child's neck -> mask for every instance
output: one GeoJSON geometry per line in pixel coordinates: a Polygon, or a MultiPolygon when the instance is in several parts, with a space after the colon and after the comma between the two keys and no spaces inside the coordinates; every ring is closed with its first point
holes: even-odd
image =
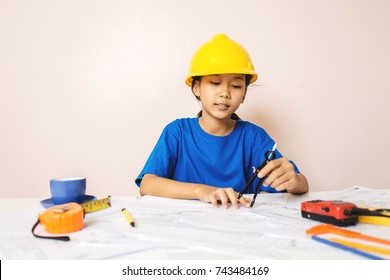
{"type": "Polygon", "coordinates": [[[225,136],[231,133],[234,129],[236,123],[237,122],[232,119],[221,120],[215,119],[208,119],[203,116],[199,118],[199,124],[203,130],[207,133],[211,135],[218,136],[225,136]]]}

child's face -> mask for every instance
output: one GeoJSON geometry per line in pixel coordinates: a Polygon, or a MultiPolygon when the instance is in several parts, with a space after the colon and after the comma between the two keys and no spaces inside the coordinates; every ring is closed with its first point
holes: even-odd
{"type": "Polygon", "coordinates": [[[244,100],[246,91],[245,80],[245,75],[241,74],[221,74],[217,75],[213,75],[203,76],[200,82],[196,82],[193,89],[194,94],[199,97],[202,105],[202,116],[211,116],[218,119],[230,119],[230,117],[239,107],[244,100]]]}

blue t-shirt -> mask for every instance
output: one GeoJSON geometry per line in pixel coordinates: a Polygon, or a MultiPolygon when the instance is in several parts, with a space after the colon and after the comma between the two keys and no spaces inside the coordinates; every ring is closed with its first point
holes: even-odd
{"type": "MultiPolygon", "coordinates": [[[[208,134],[200,127],[198,118],[185,118],[175,120],[166,126],[140,174],[135,181],[139,187],[144,174],[153,174],[178,181],[196,183],[225,188],[232,187],[236,192],[240,192],[253,175],[253,167],[259,166],[265,159],[266,150],[271,150],[275,142],[270,137],[261,127],[246,121],[237,121],[234,130],[226,136],[216,136],[208,134]]],[[[258,178],[252,184],[247,193],[254,193],[258,178]]],[[[270,187],[262,187],[261,191],[272,192],[279,192],[270,187]]],[[[283,157],[276,149],[276,158],[283,157]]],[[[299,172],[294,163],[295,172],[299,172]]]]}

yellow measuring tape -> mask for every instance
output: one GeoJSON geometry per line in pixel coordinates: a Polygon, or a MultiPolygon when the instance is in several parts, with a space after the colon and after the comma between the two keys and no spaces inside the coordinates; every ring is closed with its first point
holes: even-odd
{"type": "Polygon", "coordinates": [[[107,197],[102,199],[89,201],[84,203],[80,204],[84,210],[84,213],[89,213],[97,211],[111,207],[111,196],[109,196],[107,197]]]}
{"type": "MultiPolygon", "coordinates": [[[[381,215],[382,216],[368,215],[358,215],[358,222],[363,223],[374,224],[385,225],[390,226],[390,209],[381,209],[381,211],[379,212],[381,215]]],[[[374,211],[378,211],[379,209],[380,208],[368,207],[360,207],[362,208],[366,208],[369,210],[374,211]]]]}

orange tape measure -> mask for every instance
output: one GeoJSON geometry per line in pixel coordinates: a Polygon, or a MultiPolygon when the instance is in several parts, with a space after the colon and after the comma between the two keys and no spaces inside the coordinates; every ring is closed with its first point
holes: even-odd
{"type": "Polygon", "coordinates": [[[48,209],[43,213],[38,215],[38,220],[33,227],[31,231],[35,237],[48,239],[52,239],[64,241],[68,241],[70,240],[69,236],[54,236],[38,235],[34,233],[35,229],[39,223],[43,225],[46,232],[54,234],[59,234],[75,232],[81,230],[84,226],[84,219],[85,213],[90,213],[107,208],[111,206],[110,196],[103,199],[86,202],[82,204],[75,203],[73,202],[65,204],[54,206],[48,209]]]}

